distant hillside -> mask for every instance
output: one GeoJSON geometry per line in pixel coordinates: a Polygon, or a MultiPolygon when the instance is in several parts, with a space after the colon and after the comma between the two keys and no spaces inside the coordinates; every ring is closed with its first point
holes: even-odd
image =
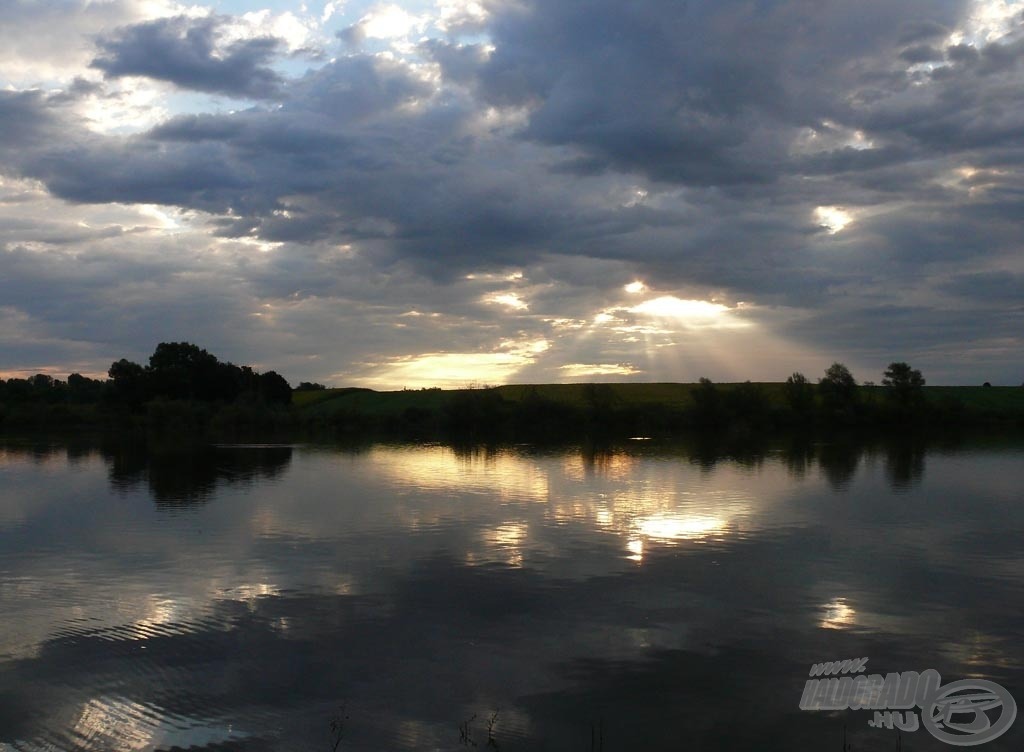
{"type": "MultiPolygon", "coordinates": [[[[359,388],[345,388],[293,393],[293,404],[309,413],[328,413],[340,410],[371,416],[399,415],[411,407],[433,412],[442,410],[457,398],[483,391],[493,392],[509,403],[520,403],[529,395],[579,409],[593,403],[594,388],[598,387],[602,393],[601,398],[618,407],[648,407],[657,405],[679,410],[691,409],[694,404],[693,392],[700,385],[691,383],[615,383],[611,384],[565,384],[509,385],[480,389],[378,391],[359,388]]],[[[936,386],[926,386],[922,389],[928,403],[937,406],[954,401],[965,409],[989,413],[1024,414],[1024,387],[936,386]]],[[[785,384],[780,382],[755,383],[769,407],[782,408],[786,405],[785,384]]],[[[860,386],[859,391],[866,402],[883,402],[886,388],[880,386],[860,386]]],[[[747,384],[730,383],[714,385],[724,396],[747,384]]]]}

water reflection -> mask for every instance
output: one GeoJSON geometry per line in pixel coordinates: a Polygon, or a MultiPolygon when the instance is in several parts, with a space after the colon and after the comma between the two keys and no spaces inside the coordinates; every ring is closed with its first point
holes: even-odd
{"type": "Polygon", "coordinates": [[[293,447],[284,445],[202,446],[189,446],[151,451],[135,446],[118,445],[104,449],[103,457],[109,464],[110,485],[121,491],[133,490],[145,482],[157,505],[165,507],[183,507],[208,501],[219,485],[245,486],[278,478],[288,467],[292,459],[293,447]]]}
{"type": "Polygon", "coordinates": [[[909,489],[920,483],[924,476],[926,452],[924,442],[908,442],[892,444],[886,454],[886,474],[890,484],[894,490],[901,491],[909,489]]]}
{"type": "MultiPolygon", "coordinates": [[[[1024,594],[1024,511],[1018,503],[1024,456],[1017,445],[965,452],[914,445],[797,442],[722,450],[641,444],[569,449],[372,446],[355,453],[327,447],[214,447],[167,454],[0,444],[0,613],[0,748],[134,749],[206,747],[245,750],[327,749],[327,724],[343,701],[350,719],[343,749],[459,749],[459,724],[477,713],[476,741],[484,747],[483,720],[500,707],[496,735],[502,749],[587,749],[591,724],[602,723],[610,749],[837,749],[844,724],[856,749],[891,748],[861,717],[800,713],[797,706],[809,663],[865,654],[880,671],[937,668],[947,677],[989,677],[1024,697],[1023,622],[1016,605],[1024,594]],[[201,501],[186,514],[165,514],[166,504],[201,501]]],[[[1007,736],[985,749],[1018,749],[1019,737],[1007,736]]]]}
{"type": "Polygon", "coordinates": [[[833,489],[840,491],[846,489],[855,475],[865,450],[859,448],[846,443],[826,443],[816,447],[815,457],[825,477],[833,489]]]}
{"type": "Polygon", "coordinates": [[[840,597],[832,600],[822,605],[823,616],[819,624],[822,628],[833,629],[842,629],[852,627],[856,625],[856,612],[848,603],[846,599],[840,597]]]}
{"type": "MultiPolygon", "coordinates": [[[[710,472],[723,463],[755,469],[769,459],[781,458],[794,480],[803,479],[816,468],[836,491],[848,487],[865,457],[884,455],[887,480],[893,490],[907,490],[920,483],[924,475],[929,443],[920,437],[867,440],[855,437],[823,442],[799,436],[778,443],[752,442],[730,444],[708,439],[669,444],[611,446],[585,445],[564,455],[567,471],[580,480],[622,478],[630,474],[634,465],[649,456],[674,457],[710,472]]],[[[80,464],[100,455],[109,464],[111,484],[128,490],[146,481],[159,502],[185,504],[207,500],[219,483],[238,484],[276,478],[290,465],[292,445],[197,445],[149,447],[144,444],[0,440],[0,466],[14,460],[28,460],[36,464],[80,464]]],[[[510,498],[528,496],[539,500],[548,496],[547,478],[527,464],[519,463],[510,469],[509,458],[544,455],[546,451],[528,447],[464,446],[429,445],[415,456],[402,456],[400,461],[391,461],[369,445],[343,447],[346,455],[373,454],[379,461],[379,470],[400,484],[416,487],[460,487],[480,479],[492,491],[497,480],[498,492],[510,498]]]]}

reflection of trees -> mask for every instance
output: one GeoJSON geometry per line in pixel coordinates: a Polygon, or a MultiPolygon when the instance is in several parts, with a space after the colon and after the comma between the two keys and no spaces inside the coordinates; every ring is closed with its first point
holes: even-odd
{"type": "MultiPolygon", "coordinates": [[[[806,437],[793,436],[783,450],[783,459],[791,476],[796,479],[803,479],[816,460],[830,485],[837,490],[845,489],[852,479],[865,452],[876,450],[879,446],[866,440],[849,439],[816,445],[806,437]]],[[[885,474],[890,486],[895,490],[905,490],[920,482],[924,474],[927,443],[919,440],[900,439],[880,445],[886,455],[885,474]]]]}
{"type": "Polygon", "coordinates": [[[711,472],[719,462],[728,461],[744,467],[752,468],[759,467],[764,461],[769,445],[760,437],[747,435],[697,434],[692,441],[684,446],[690,463],[696,465],[704,472],[711,472]]]}
{"type": "Polygon", "coordinates": [[[887,446],[885,469],[887,479],[894,490],[906,490],[920,483],[925,471],[925,447],[922,442],[906,441],[900,441],[887,446]]]}
{"type": "Polygon", "coordinates": [[[56,444],[44,441],[24,442],[10,442],[4,441],[0,449],[6,457],[29,461],[35,464],[43,464],[54,459],[60,455],[64,455],[64,448],[56,444]]]}
{"type": "Polygon", "coordinates": [[[864,451],[863,445],[850,442],[835,442],[821,445],[818,452],[818,461],[825,477],[834,490],[842,490],[846,489],[856,472],[861,456],[864,451]]]}
{"type": "Polygon", "coordinates": [[[803,479],[812,466],[815,455],[815,445],[805,436],[799,435],[791,438],[782,451],[783,460],[791,477],[795,479],[803,479]]]}
{"type": "Polygon", "coordinates": [[[159,507],[186,506],[207,501],[219,485],[247,484],[259,479],[271,479],[280,475],[292,461],[292,446],[211,447],[190,447],[172,450],[149,451],[128,445],[104,449],[105,458],[109,464],[109,476],[112,487],[122,490],[132,489],[145,482],[159,507]]]}
{"type": "Polygon", "coordinates": [[[88,444],[71,443],[66,446],[66,456],[69,464],[74,465],[80,464],[92,456],[95,451],[95,447],[88,444]]]}
{"type": "Polygon", "coordinates": [[[612,445],[601,443],[588,442],[582,446],[580,454],[585,478],[590,479],[596,477],[608,477],[616,459],[617,451],[612,445]]]}

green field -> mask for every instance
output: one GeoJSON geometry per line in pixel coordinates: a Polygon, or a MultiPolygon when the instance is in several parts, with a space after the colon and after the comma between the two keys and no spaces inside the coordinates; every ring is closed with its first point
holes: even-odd
{"type": "MultiPolygon", "coordinates": [[[[444,408],[452,399],[471,390],[444,390],[438,389],[387,391],[348,388],[294,393],[293,402],[305,412],[328,414],[343,411],[371,416],[397,415],[411,407],[434,412],[444,408]]],[[[1024,413],[1024,387],[934,386],[923,388],[928,401],[938,404],[955,399],[966,408],[988,412],[1024,413]]],[[[602,399],[618,406],[662,405],[668,408],[684,409],[692,406],[691,392],[699,385],[690,383],[618,383],[597,386],[602,399]]],[[[519,402],[532,393],[544,399],[573,406],[584,406],[592,399],[594,384],[544,384],[540,385],[507,385],[492,388],[496,393],[509,402],[519,402]]],[[[755,383],[761,389],[769,404],[781,406],[785,402],[783,382],[755,383]]],[[[860,387],[862,400],[884,400],[885,387],[860,387]]],[[[736,388],[740,384],[715,384],[716,388],[724,393],[736,388]]]]}

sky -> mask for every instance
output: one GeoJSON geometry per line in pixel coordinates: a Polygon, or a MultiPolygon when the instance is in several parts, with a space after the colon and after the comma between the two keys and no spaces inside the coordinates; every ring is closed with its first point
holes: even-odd
{"type": "Polygon", "coordinates": [[[161,0],[0,0],[0,376],[103,374],[121,357],[144,363],[160,341],[192,341],[226,361],[278,371],[290,380],[387,389],[579,381],[779,381],[797,370],[815,379],[834,361],[844,362],[860,381],[879,381],[890,361],[910,361],[933,384],[1022,384],[1024,353],[1024,0],[630,0],[418,0],[414,2],[233,0],[191,5],[161,0]]]}

